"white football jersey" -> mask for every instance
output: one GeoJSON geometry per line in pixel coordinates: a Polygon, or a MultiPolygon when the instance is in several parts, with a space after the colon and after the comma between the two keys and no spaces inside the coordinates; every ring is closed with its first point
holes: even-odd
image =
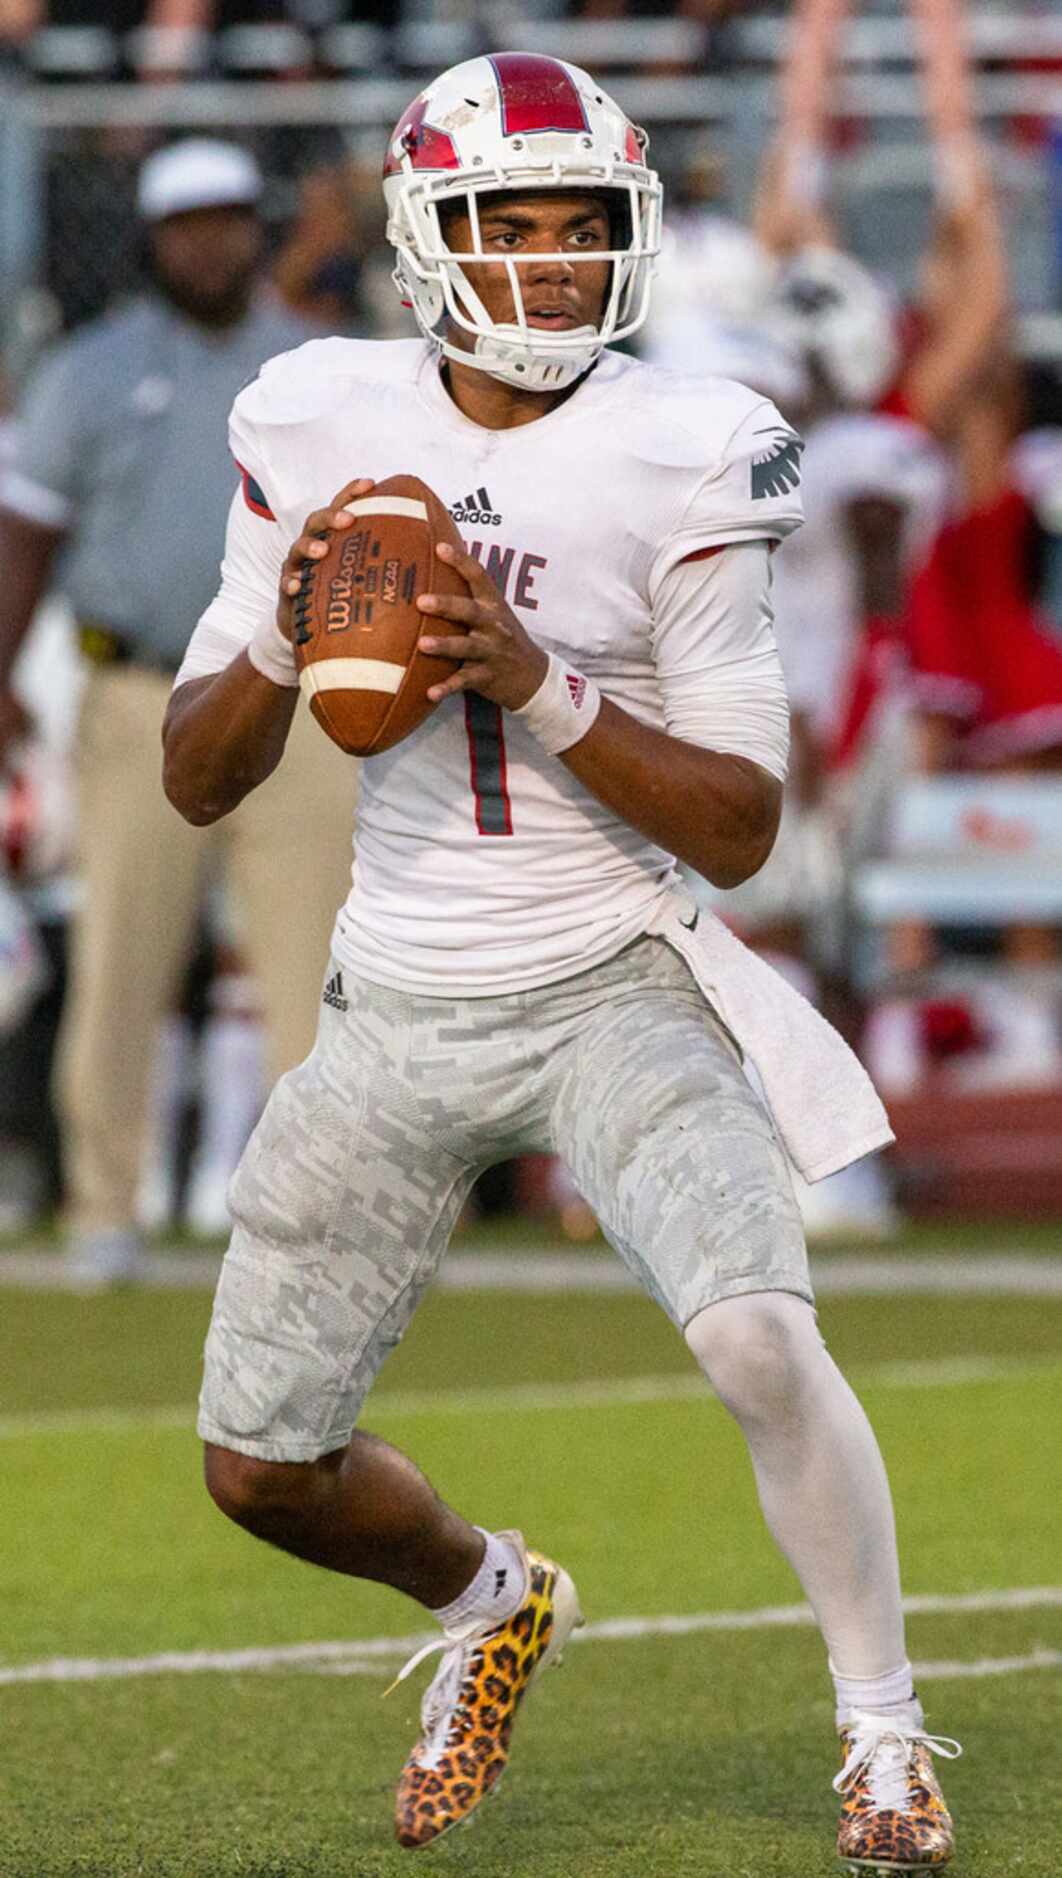
{"type": "Polygon", "coordinates": [[[836,732],[851,662],[858,648],[861,626],[858,566],[847,532],[845,512],[848,504],[862,496],[876,495],[891,499],[904,509],[902,549],[908,576],[917,571],[945,517],[949,483],[946,457],[926,431],[911,420],[870,411],[830,416],[808,430],[803,465],[803,493],[806,521],[798,539],[778,562],[774,598],[778,641],[793,710],[806,714],[821,737],[828,743],[836,732]]]}
{"type": "MultiPolygon", "coordinates": [[[[771,628],[765,548],[799,525],[799,441],[769,402],[731,381],[678,374],[606,351],[583,385],[546,416],[512,429],[490,430],[467,419],[449,397],[426,342],[314,341],[269,363],[233,406],[230,437],[244,485],[233,506],[220,592],[200,623],[176,683],[223,667],[275,608],[280,564],[307,517],[357,476],[417,475],[446,502],[470,551],[484,564],[533,639],[593,679],[604,694],[641,721],[694,743],[747,755],[784,775],[784,688],[771,628]],[[745,557],[758,571],[751,602],[739,608],[690,606],[688,557],[730,543],[758,544],[745,557]],[[775,728],[759,740],[734,700],[744,676],[775,728]]],[[[675,877],[672,858],[602,805],[511,715],[476,695],[449,697],[406,741],[364,762],[352,890],[337,919],[333,948],[340,962],[375,982],[428,995],[500,995],[565,978],[612,954],[641,932],[675,877]]]]}

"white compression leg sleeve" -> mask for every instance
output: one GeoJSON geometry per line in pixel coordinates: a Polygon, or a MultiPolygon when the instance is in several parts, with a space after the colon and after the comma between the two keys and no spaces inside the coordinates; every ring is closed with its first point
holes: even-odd
{"type": "Polygon", "coordinates": [[[906,1654],[893,1511],[883,1460],[865,1413],[824,1346],[812,1308],[793,1294],[761,1292],[723,1301],[700,1312],[687,1327],[686,1339],[712,1387],[740,1425],[748,1443],[763,1512],[770,1531],[796,1573],[818,1621],[835,1673],[852,1678],[880,1677],[906,1664],[906,1654]]]}

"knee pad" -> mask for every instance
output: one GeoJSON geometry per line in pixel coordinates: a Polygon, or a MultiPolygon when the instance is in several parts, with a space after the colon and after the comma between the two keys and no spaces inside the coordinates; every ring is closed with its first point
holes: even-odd
{"type": "Polygon", "coordinates": [[[685,1329],[686,1341],[716,1394],[739,1419],[771,1412],[796,1399],[804,1379],[827,1357],[813,1308],[793,1293],[759,1292],[721,1301],[702,1310],[685,1329]]]}

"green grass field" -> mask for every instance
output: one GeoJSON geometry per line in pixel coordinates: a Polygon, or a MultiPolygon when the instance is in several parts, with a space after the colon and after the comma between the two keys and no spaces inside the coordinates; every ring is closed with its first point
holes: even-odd
{"type": "MultiPolygon", "coordinates": [[[[209,1300],[202,1291],[75,1296],[5,1289],[0,1292],[0,1622],[0,1878],[390,1878],[410,1865],[390,1840],[390,1787],[414,1733],[422,1677],[379,1700],[403,1653],[189,1671],[186,1664],[115,1676],[115,1659],[408,1636],[426,1629],[422,1612],[389,1592],[324,1575],[270,1552],[225,1523],[202,1494],[191,1412],[209,1300]],[[10,1673],[60,1657],[86,1659],[80,1680],[11,1680],[10,1673]]],[[[504,1788],[473,1825],[421,1856],[420,1864],[479,1878],[811,1878],[835,1871],[832,1697],[816,1632],[794,1621],[661,1632],[660,1620],[798,1605],[800,1589],[762,1531],[742,1442],[721,1408],[700,1390],[684,1345],[637,1295],[436,1293],[381,1379],[364,1422],[411,1452],[447,1496],[481,1524],[516,1524],[566,1562],[580,1586],[590,1632],[527,1703],[504,1788]],[[640,1635],[609,1639],[594,1628],[613,1618],[644,1619],[640,1635]]],[[[919,1297],[826,1299],[822,1328],[871,1412],[894,1479],[907,1595],[944,1605],[910,1617],[910,1642],[931,1727],[962,1739],[966,1757],[943,1770],[961,1836],[955,1878],[1057,1878],[1062,1871],[1062,1708],[1057,1657],[1062,1648],[1062,1297],[919,1297]],[[986,1594],[986,1608],[948,1608],[962,1595],[986,1594]],[[1055,1589],[1022,1605],[1003,1594],[1055,1589]]]]}

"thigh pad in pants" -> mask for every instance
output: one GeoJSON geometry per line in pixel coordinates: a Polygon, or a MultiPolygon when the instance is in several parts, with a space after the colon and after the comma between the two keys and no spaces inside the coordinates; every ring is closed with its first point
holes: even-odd
{"type": "Polygon", "coordinates": [[[754,1291],[786,1290],[813,1301],[804,1235],[786,1158],[769,1113],[744,1074],[736,1045],[705,999],[684,961],[662,939],[646,938],[627,949],[628,979],[588,1021],[560,1086],[554,1110],[554,1141],[612,1245],[680,1329],[714,1301],[754,1291]]]}

